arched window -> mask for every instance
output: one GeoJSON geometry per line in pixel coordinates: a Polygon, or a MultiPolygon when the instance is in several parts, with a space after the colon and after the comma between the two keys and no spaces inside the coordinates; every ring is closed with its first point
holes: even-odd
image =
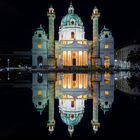
{"type": "Polygon", "coordinates": [[[72,19],[71,24],[71,25],[75,25],[73,24],[75,23],[72,19]]]}
{"type": "Polygon", "coordinates": [[[106,100],[105,105],[108,105],[108,102],[106,100]]]}
{"type": "Polygon", "coordinates": [[[42,90],[38,90],[38,91],[37,95],[40,96],[42,96],[43,92],[42,94],[42,90]]]}
{"type": "Polygon", "coordinates": [[[104,48],[109,48],[109,46],[110,45],[106,44],[105,43],[104,48]]]}
{"type": "Polygon", "coordinates": [[[74,101],[71,101],[71,106],[73,109],[74,105],[74,101]]]}
{"type": "Polygon", "coordinates": [[[38,83],[42,83],[43,81],[43,77],[42,73],[38,73],[38,78],[37,79],[38,83]]]}
{"type": "Polygon", "coordinates": [[[109,68],[110,66],[110,57],[109,56],[105,56],[104,59],[104,64],[105,68],[109,68]]]}
{"type": "Polygon", "coordinates": [[[108,38],[108,34],[105,34],[105,38],[108,38]]]}
{"type": "Polygon", "coordinates": [[[38,34],[38,37],[42,37],[42,35],[40,34],[38,34]]]}
{"type": "Polygon", "coordinates": [[[38,43],[38,48],[41,49],[42,47],[42,43],[38,43]]]}
{"type": "Polygon", "coordinates": [[[38,56],[37,61],[39,67],[42,67],[43,60],[42,56],[38,56]]]}
{"type": "Polygon", "coordinates": [[[71,39],[74,39],[74,32],[71,32],[71,39]]]}

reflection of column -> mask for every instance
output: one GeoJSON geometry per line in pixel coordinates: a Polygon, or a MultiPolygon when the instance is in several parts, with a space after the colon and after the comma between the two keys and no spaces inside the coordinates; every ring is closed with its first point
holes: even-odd
{"type": "Polygon", "coordinates": [[[79,52],[77,50],[76,55],[76,66],[79,66],[79,52]]]}
{"type": "Polygon", "coordinates": [[[84,88],[87,88],[87,81],[88,75],[86,74],[84,74],[84,88]]]}
{"type": "Polygon", "coordinates": [[[49,88],[48,89],[49,93],[48,91],[49,101],[49,110],[48,110],[49,112],[48,117],[49,115],[49,119],[47,125],[50,133],[52,133],[54,130],[55,125],[54,114],[54,105],[55,91],[55,82],[51,81],[48,82],[48,86],[49,88]]]}
{"type": "Polygon", "coordinates": [[[68,51],[68,66],[71,66],[71,58],[72,60],[71,55],[71,51],[68,51]]]}
{"type": "Polygon", "coordinates": [[[93,129],[93,131],[96,133],[97,132],[99,127],[100,127],[100,124],[98,120],[98,98],[99,94],[97,91],[96,94],[93,90],[93,120],[92,118],[91,122],[93,129]]]}
{"type": "Polygon", "coordinates": [[[82,74],[79,74],[79,88],[82,88],[82,74]]]}
{"type": "Polygon", "coordinates": [[[63,88],[66,88],[66,74],[64,74],[63,79],[63,88]]]}
{"type": "Polygon", "coordinates": [[[82,66],[82,51],[79,51],[79,66],[82,66]]]}
{"type": "Polygon", "coordinates": [[[86,57],[85,55],[86,59],[85,63],[86,61],[86,64],[84,65],[88,66],[88,55],[86,50],[85,53],[86,57]]]}
{"type": "Polygon", "coordinates": [[[76,88],[78,88],[79,84],[79,76],[80,75],[76,74],[76,88]]]}
{"type": "Polygon", "coordinates": [[[72,78],[71,80],[72,75],[70,74],[68,74],[68,88],[71,88],[71,86],[72,78]]]}
{"type": "Polygon", "coordinates": [[[66,66],[68,66],[68,52],[66,50],[66,66]]]}
{"type": "Polygon", "coordinates": [[[63,65],[66,66],[67,62],[67,55],[66,51],[63,51],[63,65]]]}
{"type": "Polygon", "coordinates": [[[82,66],[85,66],[85,60],[86,58],[84,56],[84,51],[82,51],[82,66]]]}

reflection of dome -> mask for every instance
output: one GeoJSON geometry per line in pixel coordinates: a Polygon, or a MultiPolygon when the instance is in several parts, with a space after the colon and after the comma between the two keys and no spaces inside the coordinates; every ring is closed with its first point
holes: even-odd
{"type": "Polygon", "coordinates": [[[77,114],[74,112],[69,113],[71,114],[67,113],[63,113],[65,114],[61,113],[61,118],[64,123],[68,125],[77,125],[81,120],[83,116],[83,114],[78,114],[77,112],[77,114]]]}
{"type": "Polygon", "coordinates": [[[61,118],[64,123],[68,125],[68,131],[71,137],[74,131],[74,126],[78,124],[81,120],[83,116],[83,112],[81,113],[77,112],[79,113],[75,112],[72,112],[68,113],[61,113],[61,118]]]}
{"type": "Polygon", "coordinates": [[[69,96],[69,95],[67,96],[63,96],[63,98],[59,99],[59,110],[62,121],[68,126],[68,131],[71,137],[74,131],[74,126],[78,124],[81,120],[83,116],[84,112],[85,105],[84,104],[85,99],[74,99],[73,96],[69,96]]]}
{"type": "Polygon", "coordinates": [[[37,108],[37,112],[41,113],[39,114],[41,115],[44,109],[45,108],[37,108]]]}

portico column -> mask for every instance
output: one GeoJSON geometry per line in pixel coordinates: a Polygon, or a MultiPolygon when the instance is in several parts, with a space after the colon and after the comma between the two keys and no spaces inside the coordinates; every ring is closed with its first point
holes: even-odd
{"type": "Polygon", "coordinates": [[[86,66],[86,62],[85,64],[86,61],[86,58],[84,58],[84,51],[82,51],[82,66],[86,66]]]}
{"type": "Polygon", "coordinates": [[[76,66],[79,66],[79,51],[77,51],[76,54],[77,54],[76,57],[76,66]]]}
{"type": "Polygon", "coordinates": [[[72,56],[71,50],[70,53],[70,66],[72,66],[72,59],[71,54],[72,56]]]}
{"type": "Polygon", "coordinates": [[[66,66],[68,66],[68,51],[66,51],[66,66]]]}

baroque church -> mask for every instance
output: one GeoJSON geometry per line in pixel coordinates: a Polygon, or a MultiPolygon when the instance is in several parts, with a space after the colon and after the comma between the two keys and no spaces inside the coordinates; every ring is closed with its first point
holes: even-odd
{"type": "Polygon", "coordinates": [[[57,68],[62,69],[66,67],[75,67],[96,68],[107,68],[114,67],[114,39],[111,32],[110,33],[109,29],[104,26],[100,33],[99,31],[99,27],[98,20],[99,22],[100,13],[96,7],[93,10],[91,17],[93,24],[92,30],[93,30],[92,40],[87,40],[85,37],[85,32],[84,25],[80,17],[76,14],[75,13],[72,3],[71,2],[69,7],[67,15],[63,17],[60,24],[58,33],[59,35],[59,39],[55,41],[55,34],[54,36],[55,26],[54,22],[55,20],[55,12],[52,6],[50,6],[50,7],[47,14],[49,23],[48,24],[48,28],[49,32],[48,37],[42,26],[42,25],[35,31],[32,40],[33,47],[32,48],[32,66],[36,67],[37,68],[42,67],[46,68],[48,67],[53,68],[57,68]]]}

